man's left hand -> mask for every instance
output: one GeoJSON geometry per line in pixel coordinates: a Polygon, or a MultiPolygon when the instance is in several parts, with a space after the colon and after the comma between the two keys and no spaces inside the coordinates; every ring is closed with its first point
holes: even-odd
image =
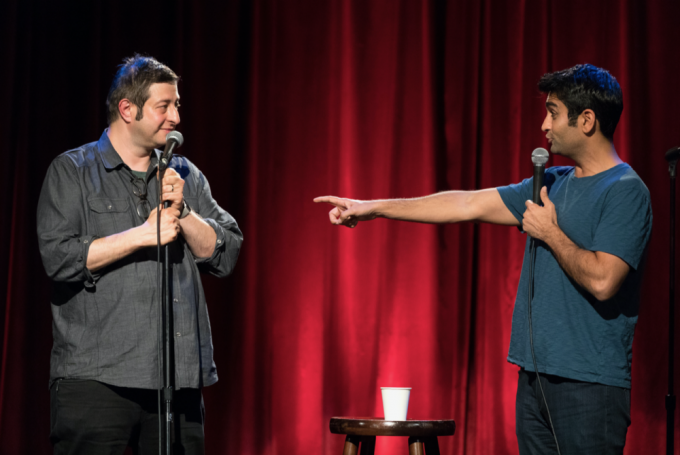
{"type": "Polygon", "coordinates": [[[527,208],[523,215],[523,230],[528,234],[535,239],[541,240],[546,242],[552,233],[559,229],[555,207],[548,197],[547,189],[545,186],[541,189],[540,196],[543,203],[543,207],[528,200],[525,204],[527,208]]]}
{"type": "Polygon", "coordinates": [[[168,201],[171,202],[171,206],[181,213],[184,207],[183,194],[184,181],[176,171],[171,168],[166,168],[162,181],[162,202],[168,201]]]}

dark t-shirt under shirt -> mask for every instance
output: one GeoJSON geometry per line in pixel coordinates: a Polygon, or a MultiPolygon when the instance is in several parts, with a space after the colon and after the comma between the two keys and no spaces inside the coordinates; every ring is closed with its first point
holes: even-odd
{"type": "MultiPolygon", "coordinates": [[[[633,334],[638,315],[641,279],[645,253],[652,229],[652,215],[649,191],[640,178],[629,165],[623,163],[594,176],[575,178],[573,167],[553,167],[546,170],[545,181],[550,199],[555,205],[559,227],[577,246],[585,250],[606,252],[622,259],[630,266],[630,271],[620,290],[612,299],[601,302],[577,285],[561,268],[551,252],[542,241],[537,243],[534,271],[534,293],[532,308],[534,346],[539,372],[587,382],[630,388],[633,334]]],[[[534,372],[530,349],[527,307],[529,271],[529,239],[527,239],[523,266],[514,309],[511,340],[508,361],[534,372]]],[[[502,200],[521,224],[526,201],[532,199],[533,181],[532,177],[518,184],[498,188],[502,200]]]]}

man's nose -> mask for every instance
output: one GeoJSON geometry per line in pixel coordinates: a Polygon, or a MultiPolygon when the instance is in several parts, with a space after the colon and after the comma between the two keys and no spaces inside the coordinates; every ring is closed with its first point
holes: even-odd
{"type": "Polygon", "coordinates": [[[547,133],[550,130],[551,124],[549,116],[546,116],[543,123],[541,127],[542,131],[547,133]]]}
{"type": "Polygon", "coordinates": [[[179,124],[180,122],[180,117],[179,112],[177,108],[171,108],[168,115],[168,120],[175,123],[175,124],[179,124]]]}

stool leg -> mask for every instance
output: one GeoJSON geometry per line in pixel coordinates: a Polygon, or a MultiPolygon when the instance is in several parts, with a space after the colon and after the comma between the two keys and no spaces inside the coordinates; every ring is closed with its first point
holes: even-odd
{"type": "Polygon", "coordinates": [[[362,438],[355,436],[351,435],[347,435],[346,438],[344,448],[343,455],[357,455],[358,448],[362,438]]]}
{"type": "Polygon", "coordinates": [[[376,440],[376,436],[369,436],[367,437],[363,437],[361,441],[360,451],[360,455],[374,455],[375,446],[376,440]]]}
{"type": "Polygon", "coordinates": [[[438,444],[438,440],[436,436],[435,437],[427,438],[425,441],[425,451],[426,455],[440,455],[440,452],[438,444]]]}
{"type": "Polygon", "coordinates": [[[423,447],[423,443],[422,439],[415,437],[409,437],[408,444],[409,442],[409,455],[424,455],[423,447]]]}

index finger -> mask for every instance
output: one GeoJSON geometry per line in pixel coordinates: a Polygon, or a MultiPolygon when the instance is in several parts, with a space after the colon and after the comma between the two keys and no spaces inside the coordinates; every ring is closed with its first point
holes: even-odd
{"type": "Polygon", "coordinates": [[[181,180],[181,178],[179,174],[175,171],[169,168],[168,168],[165,173],[162,180],[164,182],[175,182],[181,180]],[[169,171],[171,170],[174,172],[166,172],[169,171]]]}
{"type": "Polygon", "coordinates": [[[331,204],[337,207],[341,207],[345,208],[347,204],[343,203],[342,199],[334,196],[321,196],[323,197],[318,197],[313,200],[316,204],[322,202],[331,204]]]}

